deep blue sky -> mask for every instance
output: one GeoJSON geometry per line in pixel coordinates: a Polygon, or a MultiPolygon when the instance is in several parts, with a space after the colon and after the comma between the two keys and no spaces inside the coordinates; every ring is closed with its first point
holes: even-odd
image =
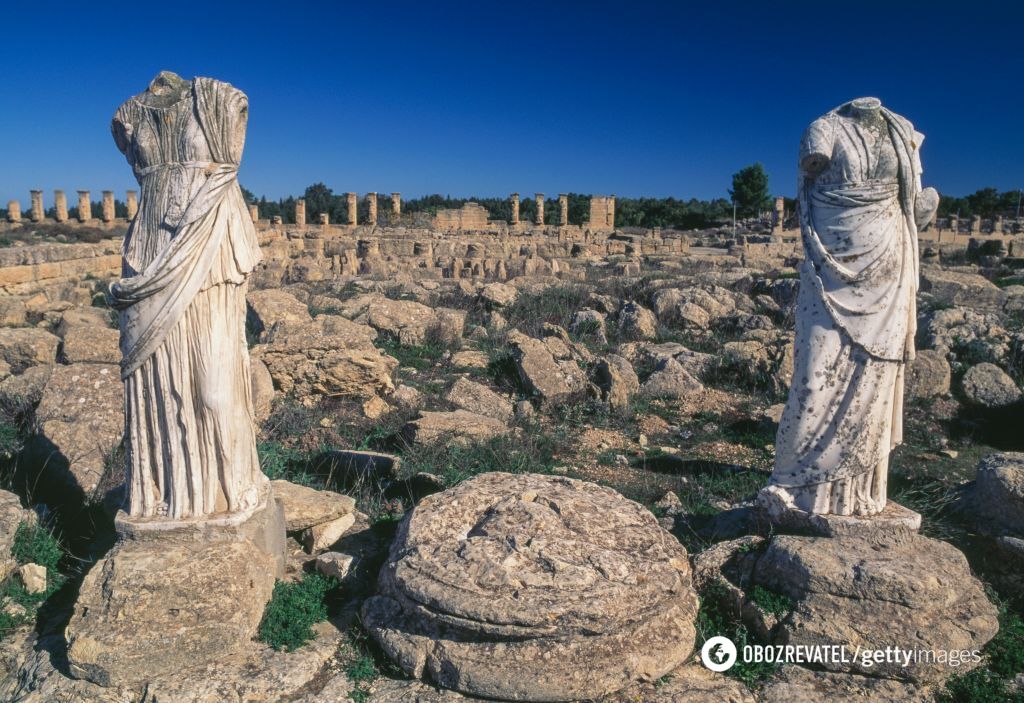
{"type": "Polygon", "coordinates": [[[109,136],[109,118],[121,102],[144,89],[160,69],[227,80],[250,95],[250,126],[240,181],[251,190],[275,199],[323,180],[336,191],[400,191],[408,197],[435,192],[457,196],[572,192],[712,198],[725,196],[732,173],[755,160],[765,163],[776,195],[795,192],[795,154],[802,131],[810,121],[846,99],[875,94],[928,135],[923,152],[926,182],[956,196],[987,186],[1009,189],[1024,186],[1022,2],[744,2],[432,2],[239,4],[209,1],[194,5],[167,1],[135,3],[12,3],[5,7],[0,61],[0,200],[17,197],[27,206],[29,188],[45,188],[48,207],[55,187],[72,191],[133,188],[131,172],[109,136]]]}

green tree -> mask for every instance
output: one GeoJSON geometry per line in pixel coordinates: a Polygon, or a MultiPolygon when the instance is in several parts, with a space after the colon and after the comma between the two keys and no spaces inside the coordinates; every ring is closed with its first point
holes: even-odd
{"type": "Polygon", "coordinates": [[[732,176],[732,188],[729,193],[737,207],[738,214],[742,216],[755,216],[760,212],[770,208],[771,204],[768,186],[768,176],[762,164],[759,162],[742,169],[732,176]]]}
{"type": "Polygon", "coordinates": [[[318,221],[319,215],[323,213],[331,214],[334,203],[333,191],[323,183],[316,183],[309,186],[305,189],[304,195],[309,221],[318,221]]]}

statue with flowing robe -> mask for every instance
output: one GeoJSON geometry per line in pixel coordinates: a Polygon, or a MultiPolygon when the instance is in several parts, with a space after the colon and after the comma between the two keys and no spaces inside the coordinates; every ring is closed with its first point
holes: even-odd
{"type": "Polygon", "coordinates": [[[846,103],[811,123],[801,142],[798,193],[804,260],[800,267],[800,289],[797,302],[793,381],[778,430],[774,471],[758,502],[767,507],[816,514],[869,516],[885,509],[889,454],[902,440],[902,419],[905,364],[914,357],[918,279],[917,231],[934,217],[939,198],[933,188],[922,190],[919,150],[924,138],[906,119],[882,107],[877,98],[863,98],[846,103]]]}
{"type": "Polygon", "coordinates": [[[236,177],[245,139],[248,106],[245,94],[227,83],[208,78],[184,79],[165,71],[155,78],[147,91],[128,100],[116,112],[112,124],[113,138],[133,169],[141,188],[138,211],[123,242],[123,277],[110,288],[120,320],[121,371],[125,389],[128,514],[133,518],[185,519],[253,510],[264,497],[267,480],[260,471],[256,450],[249,360],[245,331],[247,278],[260,260],[258,240],[236,177]]]}

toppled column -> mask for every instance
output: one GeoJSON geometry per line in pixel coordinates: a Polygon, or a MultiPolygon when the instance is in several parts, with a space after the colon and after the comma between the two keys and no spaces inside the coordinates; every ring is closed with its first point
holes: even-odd
{"type": "Polygon", "coordinates": [[[127,219],[130,221],[134,219],[138,211],[137,191],[133,190],[126,190],[126,201],[127,219]]]}
{"type": "Polygon", "coordinates": [[[30,218],[32,222],[41,222],[45,216],[43,205],[42,190],[30,190],[31,201],[30,218]]]}
{"type": "Polygon", "coordinates": [[[357,225],[358,205],[357,195],[354,191],[347,194],[348,224],[353,226],[357,225]]]}
{"type": "Polygon", "coordinates": [[[773,223],[772,232],[777,230],[781,231],[783,228],[785,209],[784,202],[784,198],[780,196],[776,198],[775,203],[774,221],[773,223]]]}
{"type": "Polygon", "coordinates": [[[112,222],[115,218],[115,207],[113,191],[102,191],[102,221],[106,223],[112,222]]]}
{"type": "Polygon", "coordinates": [[[248,206],[250,216],[253,222],[256,223],[259,221],[259,209],[258,204],[253,203],[248,206]]]}
{"type": "Polygon", "coordinates": [[[21,221],[21,213],[20,202],[16,200],[12,200],[8,202],[8,221],[12,223],[17,223],[21,221]]]}
{"type": "Polygon", "coordinates": [[[401,213],[401,197],[400,193],[396,192],[392,192],[391,195],[392,210],[392,214],[396,221],[400,217],[401,213]]]}
{"type": "Polygon", "coordinates": [[[511,225],[519,225],[519,208],[520,206],[519,193],[513,193],[510,195],[511,207],[511,225]]]}
{"type": "Polygon", "coordinates": [[[304,226],[306,223],[306,204],[304,199],[301,198],[296,200],[295,207],[295,223],[299,226],[304,226]]]}
{"type": "Polygon", "coordinates": [[[68,217],[68,212],[66,196],[64,190],[55,190],[54,193],[55,218],[57,222],[62,223],[67,221],[68,217]]]}
{"type": "Polygon", "coordinates": [[[981,232],[981,215],[972,215],[970,223],[970,230],[971,234],[977,234],[981,232]]]}
{"type": "Polygon", "coordinates": [[[91,208],[90,191],[86,190],[78,190],[78,220],[83,223],[92,219],[91,214],[91,208]]]}
{"type": "Polygon", "coordinates": [[[544,193],[535,193],[536,213],[535,223],[542,226],[544,223],[544,193]]]}
{"type": "Polygon", "coordinates": [[[560,226],[568,226],[568,198],[566,194],[559,194],[559,222],[560,226]]]}
{"type": "Polygon", "coordinates": [[[366,196],[368,207],[368,213],[367,220],[369,225],[376,225],[378,220],[377,199],[377,192],[369,192],[366,196]]]}

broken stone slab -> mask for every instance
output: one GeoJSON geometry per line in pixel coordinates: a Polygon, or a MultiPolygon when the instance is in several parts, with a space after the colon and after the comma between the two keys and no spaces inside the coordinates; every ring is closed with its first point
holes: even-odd
{"type": "Polygon", "coordinates": [[[974,486],[965,495],[964,506],[976,524],[989,534],[999,535],[1008,532],[1024,536],[1024,452],[1006,452],[987,455],[979,462],[974,486]]]}
{"type": "Polygon", "coordinates": [[[628,408],[631,401],[640,388],[639,380],[635,371],[629,361],[622,357],[614,354],[609,354],[598,362],[594,370],[594,382],[601,391],[603,400],[608,403],[611,408],[621,410],[628,408]]]}
{"type": "Polygon", "coordinates": [[[16,567],[11,551],[18,528],[22,523],[33,526],[38,522],[34,511],[22,508],[20,498],[15,494],[8,491],[0,490],[0,581],[4,580],[16,567]]]}
{"type": "Polygon", "coordinates": [[[406,425],[402,432],[403,437],[411,444],[425,445],[441,441],[464,443],[475,441],[484,441],[512,432],[511,428],[500,420],[464,410],[458,410],[450,412],[422,412],[419,417],[406,425]]]}
{"type": "Polygon", "coordinates": [[[397,455],[365,450],[340,449],[331,451],[323,457],[329,460],[333,468],[340,472],[342,476],[388,478],[392,479],[397,478],[401,470],[402,462],[401,457],[397,455]]]}
{"type": "Polygon", "coordinates": [[[45,566],[33,563],[21,565],[17,570],[18,577],[26,591],[30,594],[44,593],[47,589],[47,570],[45,566]]]}
{"type": "Polygon", "coordinates": [[[562,339],[556,336],[549,336],[542,341],[514,331],[508,336],[519,375],[523,383],[545,403],[556,403],[584,390],[587,386],[586,375],[573,358],[569,348],[562,339]]]}
{"type": "Polygon", "coordinates": [[[511,400],[499,394],[482,384],[459,377],[445,395],[445,399],[460,409],[493,418],[507,424],[513,420],[514,410],[511,400]]]}
{"type": "Polygon", "coordinates": [[[818,703],[822,701],[869,701],[873,703],[929,703],[934,700],[933,693],[928,687],[887,678],[812,670],[795,665],[783,666],[780,671],[765,683],[760,692],[762,703],[818,703]]]}
{"type": "Polygon", "coordinates": [[[312,323],[312,318],[307,305],[285,290],[275,288],[249,291],[246,297],[248,305],[248,323],[258,333],[267,333],[279,322],[312,323]]]}
{"type": "Polygon", "coordinates": [[[0,359],[9,364],[12,374],[19,374],[27,368],[41,364],[53,364],[56,360],[58,347],[60,342],[59,338],[45,330],[32,327],[22,328],[0,328],[0,359]]]}
{"type": "Polygon", "coordinates": [[[798,509],[784,493],[769,486],[759,492],[756,502],[757,509],[753,518],[760,532],[771,529],[778,533],[817,535],[827,537],[915,534],[921,527],[921,515],[891,500],[887,501],[885,508],[879,514],[868,516],[823,514],[815,514],[798,509]]]}
{"type": "Polygon", "coordinates": [[[355,513],[348,513],[332,520],[314,525],[304,530],[302,534],[303,545],[308,553],[314,554],[330,548],[354,525],[357,517],[355,513]]]}
{"type": "Polygon", "coordinates": [[[961,382],[963,394],[968,403],[977,407],[988,409],[996,409],[1008,407],[1022,400],[1022,392],[1011,377],[997,365],[985,362],[971,367],[964,375],[961,382]]]}
{"type": "Polygon", "coordinates": [[[354,560],[352,555],[335,552],[324,552],[317,556],[316,563],[316,567],[318,571],[326,576],[336,579],[339,583],[345,581],[349,574],[354,560]]]}
{"type": "Polygon", "coordinates": [[[74,326],[69,328],[61,343],[60,352],[62,362],[67,364],[88,363],[117,364],[121,358],[119,343],[120,334],[118,330],[107,327],[96,327],[74,326]]]}
{"type": "Polygon", "coordinates": [[[363,610],[364,623],[387,654],[409,675],[467,694],[501,700],[562,701],[597,698],[641,681],[652,682],[681,665],[693,650],[696,604],[685,548],[661,528],[650,511],[607,488],[569,478],[489,472],[422,500],[402,522],[379,578],[379,595],[366,601],[363,610]]]}
{"type": "Polygon", "coordinates": [[[271,484],[275,494],[283,506],[286,532],[301,531],[355,513],[355,502],[353,498],[333,491],[319,490],[282,480],[273,480],[271,484]]]}

